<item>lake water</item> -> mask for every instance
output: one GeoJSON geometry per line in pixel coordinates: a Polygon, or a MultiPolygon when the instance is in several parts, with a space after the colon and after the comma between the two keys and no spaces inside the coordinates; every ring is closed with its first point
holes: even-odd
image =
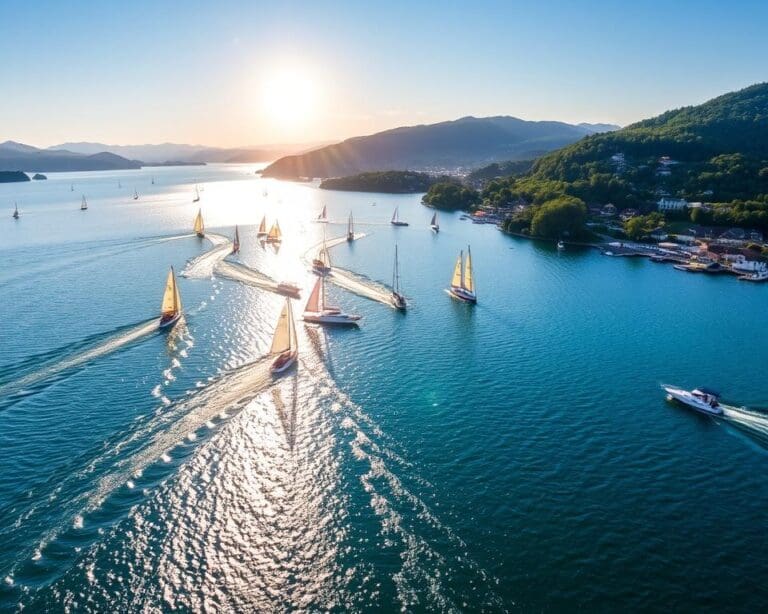
{"type": "Polygon", "coordinates": [[[683,273],[648,261],[602,257],[594,251],[523,241],[445,213],[435,236],[419,197],[318,191],[315,185],[261,180],[249,164],[93,173],[50,173],[46,182],[0,185],[0,292],[0,609],[107,611],[205,610],[510,611],[760,611],[767,601],[768,416],[758,410],[768,406],[768,286],[683,273]],[[323,226],[310,221],[325,203],[332,221],[325,229],[329,239],[342,236],[350,209],[364,238],[332,248],[333,265],[355,273],[363,291],[391,283],[394,244],[399,246],[403,286],[411,307],[406,314],[329,283],[328,296],[345,310],[363,315],[359,330],[320,330],[299,325],[299,368],[272,382],[264,363],[283,298],[215,273],[216,256],[198,258],[213,246],[191,235],[192,218],[200,204],[209,231],[228,237],[239,224],[243,252],[233,260],[304,289],[293,307],[298,318],[314,279],[304,260],[322,238],[323,226]],[[659,383],[720,387],[732,409],[718,421],[667,404],[659,383]],[[187,323],[167,335],[153,330],[169,265],[190,275],[179,279],[187,323]],[[471,245],[480,302],[472,308],[444,294],[459,250],[471,245]],[[285,240],[278,254],[256,242],[256,226],[264,214],[280,221],[285,240]],[[396,205],[410,227],[394,228],[387,223],[396,205]],[[201,202],[191,203],[195,183],[201,186],[201,202]],[[88,212],[78,211],[82,193],[89,199],[88,212]],[[23,217],[10,218],[16,200],[23,217]]]}

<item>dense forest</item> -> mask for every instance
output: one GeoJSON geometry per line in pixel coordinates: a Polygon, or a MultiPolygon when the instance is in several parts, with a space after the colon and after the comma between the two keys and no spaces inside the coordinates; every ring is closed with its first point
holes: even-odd
{"type": "Polygon", "coordinates": [[[383,172],[367,172],[345,177],[331,178],[323,180],[320,185],[320,189],[368,192],[393,193],[413,193],[426,192],[435,182],[447,179],[443,177],[435,177],[426,173],[410,171],[385,171],[383,172]]]}

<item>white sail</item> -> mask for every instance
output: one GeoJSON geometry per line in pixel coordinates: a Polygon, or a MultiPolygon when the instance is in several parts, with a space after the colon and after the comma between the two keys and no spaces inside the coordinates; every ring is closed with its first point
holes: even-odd
{"type": "Polygon", "coordinates": [[[438,225],[437,218],[437,212],[435,212],[432,217],[431,222],[431,226],[436,226],[438,225]]]}
{"type": "Polygon", "coordinates": [[[398,207],[396,207],[393,213],[393,215],[391,221],[391,222],[395,223],[394,222],[398,221],[398,207]]]}
{"type": "Polygon", "coordinates": [[[471,251],[468,245],[468,252],[465,264],[464,273],[463,287],[470,292],[474,293],[474,285],[473,272],[471,258],[471,251]]]}
{"type": "Polygon", "coordinates": [[[324,205],[320,214],[317,219],[320,220],[326,220],[327,218],[327,209],[325,205],[324,205]]]}
{"type": "Polygon", "coordinates": [[[349,216],[348,223],[348,228],[347,235],[348,233],[348,238],[353,237],[354,237],[354,226],[353,215],[351,211],[349,216]]]}
{"type": "Polygon", "coordinates": [[[85,196],[83,194],[81,204],[80,210],[86,210],[88,207],[87,201],[85,196]]]}

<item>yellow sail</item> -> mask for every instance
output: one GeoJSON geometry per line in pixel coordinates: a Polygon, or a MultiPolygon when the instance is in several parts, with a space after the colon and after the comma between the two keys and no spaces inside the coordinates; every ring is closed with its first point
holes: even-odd
{"type": "Polygon", "coordinates": [[[322,277],[319,277],[316,282],[316,283],[308,300],[305,309],[306,312],[320,312],[320,295],[321,291],[322,277]]]}
{"type": "Polygon", "coordinates": [[[473,273],[471,259],[471,252],[468,246],[468,252],[465,264],[464,284],[464,288],[470,292],[474,292],[474,286],[473,273]]]}
{"type": "Polygon", "coordinates": [[[268,239],[272,241],[277,241],[281,239],[281,233],[278,221],[276,220],[270,229],[268,235],[268,239]]]}
{"type": "Polygon", "coordinates": [[[462,287],[462,255],[461,252],[457,259],[452,278],[451,282],[451,286],[462,287]]]}
{"type": "Polygon", "coordinates": [[[290,304],[290,299],[286,299],[285,304],[278,320],[271,348],[271,354],[279,354],[288,350],[295,349],[296,337],[295,328],[293,324],[292,312],[290,304]]]}
{"type": "Polygon", "coordinates": [[[266,234],[266,217],[264,216],[261,221],[258,229],[258,233],[261,234],[266,234]]]}
{"type": "Polygon", "coordinates": [[[161,315],[176,315],[181,309],[181,300],[173,269],[172,267],[169,271],[161,305],[161,315]]]}
{"type": "Polygon", "coordinates": [[[203,234],[204,230],[204,224],[202,215],[201,210],[199,210],[194,222],[194,232],[198,234],[203,234]]]}

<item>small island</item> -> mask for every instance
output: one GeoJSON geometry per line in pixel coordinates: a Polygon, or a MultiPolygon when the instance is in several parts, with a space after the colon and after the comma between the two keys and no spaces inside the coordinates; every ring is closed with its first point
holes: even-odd
{"type": "Polygon", "coordinates": [[[32,178],[34,180],[47,180],[47,176],[43,174],[40,173],[36,173],[32,178]]]}
{"type": "Polygon", "coordinates": [[[320,185],[320,189],[347,191],[370,192],[400,194],[408,194],[426,192],[433,184],[442,179],[426,173],[411,171],[385,171],[381,172],[366,172],[351,176],[331,178],[323,180],[320,185]]]}
{"type": "Polygon", "coordinates": [[[28,175],[21,171],[0,171],[0,183],[25,182],[31,181],[28,175]]]}

